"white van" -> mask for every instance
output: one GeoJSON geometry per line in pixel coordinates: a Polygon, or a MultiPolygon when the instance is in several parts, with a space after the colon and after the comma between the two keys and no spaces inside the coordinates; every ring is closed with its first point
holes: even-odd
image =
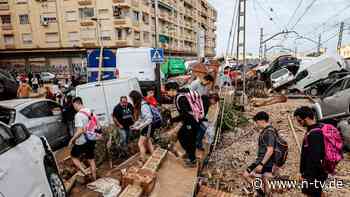
{"type": "Polygon", "coordinates": [[[94,114],[98,116],[99,121],[101,122],[102,126],[107,126],[113,123],[111,116],[113,112],[114,107],[119,103],[121,96],[128,96],[131,91],[134,90],[141,91],[137,78],[129,78],[131,79],[119,80],[110,80],[98,82],[94,82],[81,85],[76,87],[76,96],[83,99],[84,106],[92,110],[94,114]]]}
{"type": "Polygon", "coordinates": [[[117,67],[119,70],[119,78],[122,79],[132,78],[136,77],[139,81],[155,81],[155,70],[156,66],[155,63],[151,63],[151,49],[153,48],[119,48],[121,49],[117,49],[116,57],[117,61],[117,67]]]}
{"type": "Polygon", "coordinates": [[[326,55],[323,55],[319,57],[318,56],[317,60],[313,60],[311,65],[306,66],[303,70],[299,70],[298,73],[295,78],[295,85],[291,86],[289,89],[293,91],[304,92],[306,87],[316,81],[322,79],[329,77],[331,75],[340,71],[345,68],[344,67],[345,65],[341,57],[336,55],[331,57],[326,55]]]}
{"type": "Polygon", "coordinates": [[[67,196],[63,182],[59,175],[57,164],[54,156],[44,136],[40,138],[30,134],[23,124],[16,124],[11,127],[0,122],[0,191],[0,197],[38,197],[42,196],[49,197],[65,197],[67,196]]]}

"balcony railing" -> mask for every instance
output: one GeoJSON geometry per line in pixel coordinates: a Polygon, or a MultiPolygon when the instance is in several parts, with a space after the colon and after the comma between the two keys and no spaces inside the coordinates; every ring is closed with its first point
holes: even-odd
{"type": "Polygon", "coordinates": [[[92,0],[78,0],[78,4],[81,6],[92,5],[92,0]]]}
{"type": "Polygon", "coordinates": [[[94,26],[94,22],[92,21],[83,21],[79,23],[81,24],[79,25],[84,26],[94,26]]]}
{"type": "Polygon", "coordinates": [[[9,4],[0,4],[0,11],[7,10],[9,10],[9,4]]]}
{"type": "Polygon", "coordinates": [[[3,29],[1,30],[13,30],[13,26],[10,24],[2,24],[1,28],[3,29]]]}

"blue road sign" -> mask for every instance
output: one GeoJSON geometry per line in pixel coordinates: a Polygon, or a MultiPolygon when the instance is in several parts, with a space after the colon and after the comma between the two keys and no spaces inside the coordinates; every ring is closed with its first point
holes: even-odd
{"type": "Polygon", "coordinates": [[[154,63],[163,63],[164,61],[164,50],[162,48],[159,48],[155,49],[151,49],[151,61],[154,63]]]}
{"type": "MultiPolygon", "coordinates": [[[[109,49],[104,49],[103,52],[103,67],[116,67],[116,56],[114,52],[109,49]]],[[[97,50],[93,50],[90,54],[89,52],[88,59],[88,67],[91,68],[97,68],[99,65],[99,63],[100,49],[95,49],[97,50]]]]}

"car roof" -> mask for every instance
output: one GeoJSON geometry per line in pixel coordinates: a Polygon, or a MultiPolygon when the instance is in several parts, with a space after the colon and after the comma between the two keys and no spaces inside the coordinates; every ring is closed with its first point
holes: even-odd
{"type": "Polygon", "coordinates": [[[14,100],[10,100],[0,101],[0,106],[12,109],[14,109],[22,105],[26,105],[41,101],[48,101],[48,99],[12,99],[14,100]]]}

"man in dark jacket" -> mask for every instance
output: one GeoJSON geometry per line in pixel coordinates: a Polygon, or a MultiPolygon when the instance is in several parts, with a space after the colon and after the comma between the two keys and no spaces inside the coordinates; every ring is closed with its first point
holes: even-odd
{"type": "Polygon", "coordinates": [[[255,161],[247,168],[243,175],[247,180],[251,181],[250,178],[255,177],[262,178],[263,181],[262,188],[257,188],[258,196],[264,196],[268,192],[268,188],[266,187],[266,183],[267,179],[271,178],[274,164],[274,159],[273,159],[275,143],[276,143],[276,132],[269,122],[269,115],[265,112],[262,111],[257,113],[254,117],[254,120],[261,131],[259,136],[257,157],[255,161]]]}
{"type": "Polygon", "coordinates": [[[170,82],[165,85],[166,92],[169,96],[175,98],[175,102],[177,106],[177,109],[179,113],[179,117],[177,118],[180,122],[181,127],[178,133],[178,139],[181,145],[186,152],[188,158],[185,162],[185,167],[195,167],[197,163],[196,156],[196,138],[197,134],[200,129],[200,121],[197,121],[193,114],[192,109],[190,104],[185,96],[181,96],[181,94],[185,94],[190,92],[188,88],[179,89],[179,85],[175,82],[170,82]]]}
{"type": "Polygon", "coordinates": [[[315,115],[313,110],[309,107],[300,107],[295,111],[294,116],[299,124],[307,129],[303,142],[301,155],[300,162],[300,170],[302,181],[302,192],[306,195],[312,197],[322,197],[322,191],[321,182],[323,185],[326,180],[328,175],[325,171],[322,166],[322,161],[325,155],[324,149],[325,151],[323,137],[321,130],[322,126],[315,121],[315,115]]]}

